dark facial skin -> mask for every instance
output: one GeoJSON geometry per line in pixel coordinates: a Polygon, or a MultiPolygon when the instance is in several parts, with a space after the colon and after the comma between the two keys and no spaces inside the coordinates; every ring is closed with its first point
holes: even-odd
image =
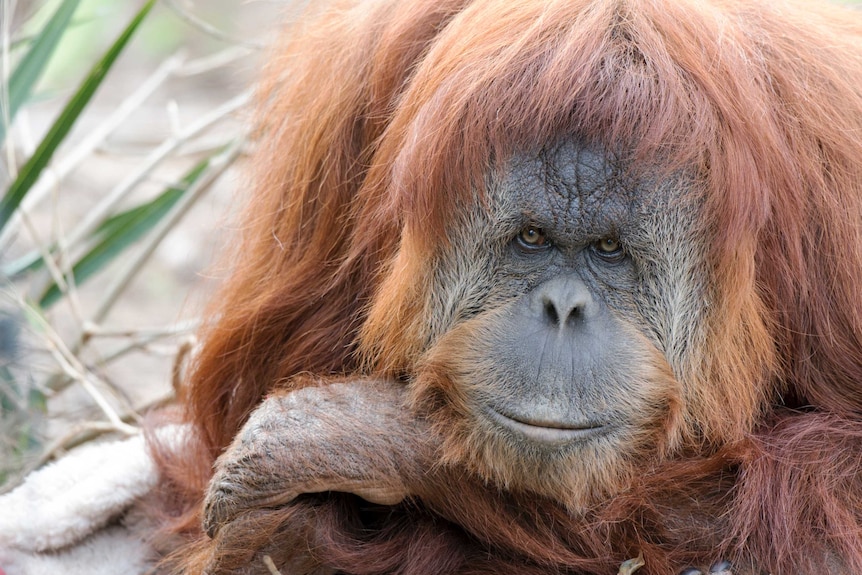
{"type": "Polygon", "coordinates": [[[674,260],[694,246],[675,212],[667,226],[662,215],[652,216],[656,202],[672,193],[672,189],[633,180],[619,161],[590,147],[567,141],[538,153],[515,157],[504,174],[490,183],[486,199],[451,232],[449,246],[442,252],[429,307],[438,313],[429,337],[429,356],[446,370],[451,381],[442,391],[462,427],[452,436],[469,437],[467,463],[481,475],[505,485],[554,496],[576,512],[624,487],[646,459],[658,457],[667,446],[654,438],[673,431],[683,391],[663,347],[668,340],[691,334],[673,333],[657,320],[677,312],[665,307],[696,295],[700,286],[687,280],[700,276],[694,271],[669,278],[660,275],[664,268],[689,269],[674,260]],[[660,292],[685,294],[667,301],[660,292]]]}
{"type": "Polygon", "coordinates": [[[504,250],[497,265],[497,285],[517,287],[521,293],[515,294],[497,315],[496,324],[482,351],[491,367],[491,388],[473,394],[481,412],[510,439],[553,451],[610,434],[621,419],[618,407],[603,399],[607,382],[617,380],[620,371],[625,371],[626,351],[638,345],[612,310],[626,307],[636,281],[635,269],[619,234],[629,216],[625,189],[614,180],[614,168],[600,154],[587,150],[572,150],[572,145],[565,145],[530,160],[518,162],[501,187],[509,209],[520,209],[511,219],[524,222],[504,250]]]}

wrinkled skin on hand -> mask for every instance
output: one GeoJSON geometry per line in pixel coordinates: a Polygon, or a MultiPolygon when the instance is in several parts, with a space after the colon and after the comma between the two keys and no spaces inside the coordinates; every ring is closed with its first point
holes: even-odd
{"type": "Polygon", "coordinates": [[[435,445],[423,420],[411,415],[405,406],[404,385],[378,380],[355,380],[318,387],[307,387],[291,392],[275,392],[265,399],[253,413],[231,445],[216,462],[216,470],[205,499],[203,526],[209,537],[215,537],[221,528],[243,514],[255,509],[275,508],[288,504],[301,494],[335,491],[355,494],[368,501],[384,505],[394,505],[410,495],[406,479],[417,475],[423,458],[428,458],[435,445]]]}

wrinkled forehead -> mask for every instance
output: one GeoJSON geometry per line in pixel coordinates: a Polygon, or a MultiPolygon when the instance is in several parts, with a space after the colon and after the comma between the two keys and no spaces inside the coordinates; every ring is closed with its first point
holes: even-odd
{"type": "Polygon", "coordinates": [[[538,220],[552,218],[554,224],[565,227],[582,227],[601,214],[603,218],[614,213],[621,215],[631,213],[642,198],[634,192],[640,188],[635,176],[627,171],[622,161],[613,155],[592,146],[573,141],[566,141],[550,147],[546,147],[536,152],[515,154],[496,177],[491,178],[490,195],[494,209],[509,213],[520,212],[529,219],[532,215],[538,220]]]}

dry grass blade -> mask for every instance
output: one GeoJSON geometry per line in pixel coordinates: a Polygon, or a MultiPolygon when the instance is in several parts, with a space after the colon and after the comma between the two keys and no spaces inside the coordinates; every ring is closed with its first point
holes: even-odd
{"type": "MultiPolygon", "coordinates": [[[[181,383],[183,366],[194,347],[198,317],[178,306],[187,296],[174,286],[153,288],[168,264],[172,280],[188,288],[202,281],[194,272],[204,266],[209,250],[197,248],[194,263],[181,264],[187,237],[201,242],[201,214],[206,214],[205,237],[217,238],[208,196],[214,186],[221,202],[227,193],[221,176],[242,157],[249,128],[236,120],[251,99],[248,81],[235,81],[238,73],[247,75],[259,53],[262,24],[271,25],[279,5],[215,0],[213,6],[193,14],[176,2],[158,3],[145,22],[142,15],[157,2],[140,0],[133,4],[116,3],[107,12],[92,16],[83,2],[56,54],[75,54],[69,43],[115,36],[136,13],[135,26],[142,26],[135,43],[116,45],[112,58],[123,52],[123,66],[85,87],[64,81],[58,94],[86,93],[52,137],[49,150],[39,149],[39,136],[59,109],[38,84],[31,83],[33,98],[19,99],[20,112],[12,125],[6,81],[0,90],[8,132],[0,175],[18,173],[16,159],[35,151],[39,166],[22,169],[3,206],[3,220],[15,223],[0,230],[0,253],[10,260],[1,265],[13,294],[6,307],[18,308],[27,348],[26,366],[0,367],[0,492],[9,488],[27,471],[77,445],[109,434],[134,435],[143,410],[171,401],[181,383]],[[145,54],[155,38],[169,38],[174,25],[186,35],[156,60],[145,54]],[[211,160],[202,172],[186,183],[181,175],[209,155],[211,160]],[[149,312],[150,297],[170,302],[164,311],[149,312]],[[255,13],[256,23],[237,27],[246,13],[255,13]],[[40,306],[39,298],[52,283],[58,287],[40,306]],[[163,198],[158,194],[171,192],[170,185],[177,185],[177,195],[163,198]],[[100,96],[88,100],[98,85],[100,96]]],[[[38,36],[43,20],[13,13],[17,3],[0,0],[0,56],[5,77],[38,36]],[[12,38],[26,38],[18,46],[12,38]]],[[[26,8],[70,7],[78,0],[34,0],[26,8]]],[[[74,59],[73,74],[90,67],[101,48],[74,59]]]]}

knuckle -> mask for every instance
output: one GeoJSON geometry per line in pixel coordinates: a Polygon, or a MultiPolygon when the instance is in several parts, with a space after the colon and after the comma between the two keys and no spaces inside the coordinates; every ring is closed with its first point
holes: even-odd
{"type": "Polygon", "coordinates": [[[221,481],[214,481],[208,490],[204,501],[202,521],[202,526],[204,531],[210,538],[214,538],[220,527],[229,522],[236,514],[237,507],[234,498],[235,489],[228,483],[221,481]]]}

